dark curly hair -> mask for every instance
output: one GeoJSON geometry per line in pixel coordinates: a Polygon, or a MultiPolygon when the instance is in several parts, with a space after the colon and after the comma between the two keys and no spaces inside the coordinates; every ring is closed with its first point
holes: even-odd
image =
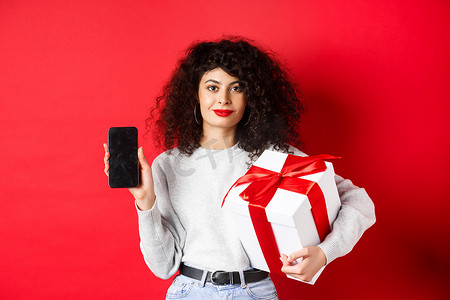
{"type": "Polygon", "coordinates": [[[204,73],[219,67],[230,75],[238,78],[243,86],[247,104],[244,116],[237,126],[235,138],[239,147],[250,153],[251,160],[259,156],[268,146],[273,145],[275,149],[287,152],[290,144],[297,147],[302,146],[297,130],[303,110],[302,102],[299,98],[296,87],[274,54],[260,50],[249,41],[238,37],[233,37],[213,42],[202,42],[193,44],[187,51],[187,55],[179,61],[178,66],[164,87],[162,95],[156,98],[156,103],[146,121],[147,129],[154,129],[156,140],[165,151],[177,147],[181,153],[189,155],[200,146],[199,142],[202,136],[202,125],[196,122],[193,111],[198,102],[198,90],[200,80],[204,73]]]}

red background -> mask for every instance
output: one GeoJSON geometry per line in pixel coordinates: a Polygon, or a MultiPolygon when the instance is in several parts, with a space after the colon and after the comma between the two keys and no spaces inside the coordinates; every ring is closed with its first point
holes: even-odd
{"type": "MultiPolygon", "coordinates": [[[[261,46],[274,50],[286,63],[301,86],[308,109],[301,130],[308,154],[327,153],[344,157],[336,166],[337,172],[366,188],[376,205],[377,223],[369,229],[351,253],[328,266],[314,287],[292,281],[279,292],[284,299],[313,296],[317,299],[443,299],[448,297],[449,267],[449,219],[448,188],[449,152],[448,129],[450,62],[450,5],[448,1],[353,0],[301,1],[117,1],[22,1],[0,0],[0,184],[0,299],[162,299],[169,282],[154,277],[144,264],[138,245],[137,219],[131,195],[125,190],[110,190],[103,172],[103,147],[108,127],[134,125],[144,132],[144,122],[148,109],[185,49],[194,40],[215,39],[225,34],[237,34],[259,41],[261,46]]],[[[149,160],[159,153],[149,140],[140,139],[149,160]]]]}

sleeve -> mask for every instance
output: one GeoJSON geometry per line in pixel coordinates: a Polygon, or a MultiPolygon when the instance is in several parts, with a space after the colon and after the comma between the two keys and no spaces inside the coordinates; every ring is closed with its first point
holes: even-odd
{"type": "Polygon", "coordinates": [[[340,175],[335,175],[335,179],[337,186],[341,202],[341,208],[336,219],[333,224],[333,229],[327,236],[323,242],[318,245],[324,252],[327,259],[327,264],[337,258],[345,255],[350,252],[365,231],[376,222],[374,204],[364,189],[356,186],[348,179],[343,179],[340,175]]]}
{"type": "Polygon", "coordinates": [[[152,170],[154,182],[156,198],[156,202],[152,209],[145,211],[139,210],[137,206],[140,241],[140,248],[147,265],[156,276],[166,280],[177,272],[182,258],[182,250],[184,245],[186,233],[178,217],[171,204],[166,173],[163,166],[157,162],[157,157],[152,166],[152,170]]]}

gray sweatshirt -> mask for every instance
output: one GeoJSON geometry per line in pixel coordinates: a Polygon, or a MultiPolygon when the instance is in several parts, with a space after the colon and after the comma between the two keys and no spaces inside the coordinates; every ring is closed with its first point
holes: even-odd
{"type": "MultiPolygon", "coordinates": [[[[211,150],[199,147],[191,156],[181,155],[177,149],[173,149],[170,155],[164,152],[153,161],[152,168],[156,198],[156,202],[152,210],[142,211],[138,210],[140,247],[147,265],[156,276],[166,279],[176,273],[181,262],[203,269],[233,271],[242,270],[250,267],[249,261],[237,235],[231,212],[221,208],[223,198],[232,184],[248,170],[249,153],[239,148],[237,144],[231,148],[223,150],[211,150]]],[[[352,182],[336,175],[336,181],[342,205],[332,230],[323,242],[318,245],[324,252],[328,263],[350,251],[367,228],[375,223],[374,205],[364,189],[356,187],[352,182]]],[[[290,147],[294,154],[305,156],[300,150],[290,147]]]]}

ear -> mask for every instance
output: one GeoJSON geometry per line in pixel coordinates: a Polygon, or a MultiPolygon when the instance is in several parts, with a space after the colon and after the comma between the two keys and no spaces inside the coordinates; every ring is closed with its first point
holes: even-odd
{"type": "Polygon", "coordinates": [[[197,89],[193,92],[195,101],[197,105],[199,102],[199,88],[197,84],[197,89]]]}
{"type": "Polygon", "coordinates": [[[244,124],[243,127],[247,126],[250,120],[250,116],[251,114],[250,109],[246,105],[244,112],[244,113],[240,121],[238,122],[244,124]]]}

